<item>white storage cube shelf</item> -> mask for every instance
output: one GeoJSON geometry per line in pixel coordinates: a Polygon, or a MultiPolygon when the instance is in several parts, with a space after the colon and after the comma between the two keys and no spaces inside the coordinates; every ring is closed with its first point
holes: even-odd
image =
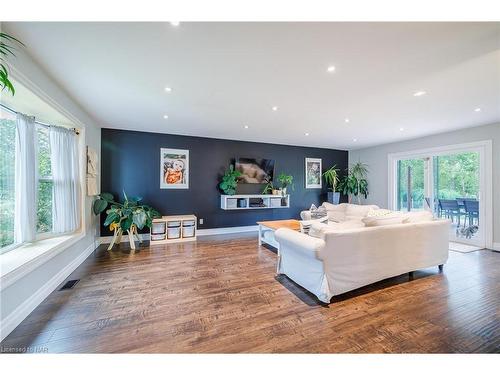
{"type": "Polygon", "coordinates": [[[283,197],[280,195],[221,195],[221,209],[226,210],[242,210],[265,209],[290,208],[290,194],[283,197]]]}
{"type": "Polygon", "coordinates": [[[164,216],[159,219],[154,219],[150,233],[150,244],[166,244],[176,242],[191,241],[196,240],[197,222],[196,216],[192,215],[179,215],[177,216],[164,216]]]}

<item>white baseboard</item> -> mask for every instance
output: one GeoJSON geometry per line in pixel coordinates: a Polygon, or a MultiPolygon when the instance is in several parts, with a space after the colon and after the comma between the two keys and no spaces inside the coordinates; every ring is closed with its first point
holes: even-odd
{"type": "Polygon", "coordinates": [[[215,235],[225,234],[238,233],[249,232],[258,231],[258,225],[251,225],[253,226],[248,226],[230,227],[222,228],[202,229],[198,229],[198,233],[197,231],[198,236],[215,235]]]}
{"type": "Polygon", "coordinates": [[[32,295],[0,322],[2,328],[0,334],[0,342],[6,337],[44,300],[81,264],[85,261],[85,260],[99,245],[99,240],[96,240],[89,246],[76,258],[70,263],[62,269],[32,295]]]}
{"type": "MultiPolygon", "coordinates": [[[[197,230],[197,236],[219,235],[224,234],[240,233],[258,231],[258,225],[253,225],[251,226],[228,227],[222,228],[200,229],[197,230]]],[[[106,244],[110,243],[113,237],[111,236],[104,236],[100,238],[102,244],[106,244]]],[[[149,240],[149,234],[145,233],[146,234],[139,234],[140,240],[149,240]]],[[[121,242],[128,242],[129,240],[128,236],[124,235],[121,240],[121,242]]]]}
{"type": "Polygon", "coordinates": [[[492,250],[497,251],[499,251],[500,253],[500,243],[493,243],[492,250]]]}

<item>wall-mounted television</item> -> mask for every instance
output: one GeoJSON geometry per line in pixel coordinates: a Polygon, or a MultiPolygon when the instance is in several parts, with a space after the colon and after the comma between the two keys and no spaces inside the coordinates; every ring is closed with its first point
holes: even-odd
{"type": "Polygon", "coordinates": [[[274,176],[274,160],[269,159],[249,158],[235,158],[235,169],[242,173],[239,179],[238,183],[263,184],[272,181],[274,176]]]}

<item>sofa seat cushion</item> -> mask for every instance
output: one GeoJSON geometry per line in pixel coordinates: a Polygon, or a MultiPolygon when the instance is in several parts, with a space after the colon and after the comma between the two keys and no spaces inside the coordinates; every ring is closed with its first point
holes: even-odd
{"type": "Polygon", "coordinates": [[[329,225],[325,223],[313,223],[309,229],[309,233],[308,231],[309,236],[317,238],[323,238],[324,234],[324,231],[328,229],[329,227],[329,225]]]}

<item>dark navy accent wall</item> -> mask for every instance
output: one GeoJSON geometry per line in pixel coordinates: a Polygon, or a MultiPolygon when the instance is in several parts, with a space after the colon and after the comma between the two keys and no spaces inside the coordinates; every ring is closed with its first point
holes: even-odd
{"type": "MultiPolygon", "coordinates": [[[[101,191],[122,196],[122,189],[130,196],[142,196],[144,203],[153,206],[163,215],[184,214],[193,214],[204,219],[204,225],[198,225],[200,229],[254,225],[258,220],[272,220],[292,218],[299,218],[300,211],[309,207],[313,203],[317,205],[326,199],[327,189],[305,189],[305,157],[322,158],[323,171],[335,163],[343,172],[348,166],[348,151],[228,140],[109,129],[101,129],[101,156],[101,191]],[[217,187],[220,177],[234,158],[239,157],[275,159],[275,186],[280,172],[285,172],[294,176],[295,190],[290,190],[291,200],[291,207],[287,209],[263,209],[228,211],[220,209],[220,192],[217,187]],[[189,149],[190,164],[189,189],[160,189],[160,148],[189,149]]],[[[238,186],[238,194],[261,194],[262,186],[250,184],[238,186]]],[[[101,227],[101,235],[109,235],[108,229],[101,227]]]]}

